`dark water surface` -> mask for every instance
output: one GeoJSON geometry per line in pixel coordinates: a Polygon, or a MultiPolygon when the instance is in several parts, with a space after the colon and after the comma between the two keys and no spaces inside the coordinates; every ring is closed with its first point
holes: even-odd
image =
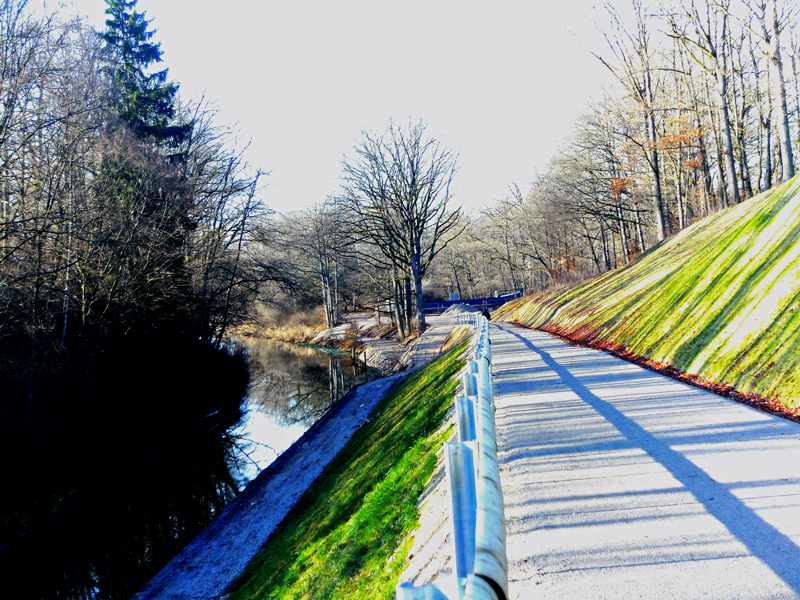
{"type": "MultiPolygon", "coordinates": [[[[262,470],[328,410],[334,402],[355,385],[374,377],[345,355],[268,341],[250,343],[251,385],[249,396],[243,405],[241,419],[214,413],[195,423],[168,447],[158,448],[143,461],[122,467],[119,473],[88,492],[82,491],[73,498],[58,498],[59,510],[33,524],[23,535],[0,541],[0,572],[5,590],[0,596],[10,598],[129,599],[211,521],[262,470]]],[[[142,445],[147,448],[147,435],[141,435],[142,445]]],[[[2,515],[11,522],[18,515],[2,515]]]]}

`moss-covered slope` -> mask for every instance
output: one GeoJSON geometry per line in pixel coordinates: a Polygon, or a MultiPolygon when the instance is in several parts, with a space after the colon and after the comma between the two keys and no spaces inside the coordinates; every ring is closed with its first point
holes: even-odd
{"type": "Polygon", "coordinates": [[[800,176],[787,183],[693,225],[642,255],[630,265],[570,288],[526,298],[502,307],[494,317],[563,334],[578,341],[624,351],[657,363],[665,364],[714,384],[729,385],[741,393],[777,400],[795,413],[800,402],[800,248],[800,176]]]}

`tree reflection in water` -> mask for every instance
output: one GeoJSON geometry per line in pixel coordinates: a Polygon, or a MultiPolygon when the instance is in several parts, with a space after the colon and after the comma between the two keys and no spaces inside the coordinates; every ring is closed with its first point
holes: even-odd
{"type": "MultiPolygon", "coordinates": [[[[12,526],[17,514],[3,515],[0,542],[0,570],[6,597],[18,599],[45,598],[128,600],[211,521],[258,471],[243,481],[234,467],[247,459],[241,448],[244,441],[237,433],[238,410],[211,411],[206,420],[164,445],[141,435],[139,456],[150,456],[146,461],[124,466],[113,476],[101,478],[102,484],[80,492],[77,497],[52,501],[60,508],[50,517],[34,509],[40,516],[21,529],[12,526]]],[[[248,401],[267,413],[270,419],[284,426],[309,427],[354,385],[369,379],[372,375],[352,362],[349,356],[261,340],[250,347],[251,386],[248,401]]],[[[201,392],[182,380],[185,402],[197,403],[201,392]]],[[[124,448],[135,438],[123,433],[121,423],[109,436],[118,438],[118,445],[124,448]]],[[[212,395],[218,391],[203,380],[196,385],[212,395]]],[[[96,465],[85,464],[84,470],[93,470],[96,465]]],[[[262,444],[275,443],[266,438],[262,444]]]]}
{"type": "Polygon", "coordinates": [[[374,379],[379,374],[343,353],[267,340],[255,340],[248,343],[248,354],[251,377],[251,383],[245,414],[238,426],[228,431],[235,442],[230,460],[232,475],[240,491],[331,408],[333,404],[355,385],[374,379]]]}
{"type": "Polygon", "coordinates": [[[173,339],[150,340],[134,338],[123,340],[105,353],[94,357],[96,367],[89,385],[74,385],[75,375],[61,386],[45,388],[36,399],[52,410],[42,412],[32,431],[49,434],[20,436],[12,447],[6,434],[4,456],[15,458],[0,463],[3,484],[0,493],[0,577],[4,598],[125,600],[130,598],[215,517],[238,492],[227,466],[231,443],[227,431],[238,422],[248,383],[247,367],[242,357],[220,352],[202,344],[173,339]]]}
{"type": "Polygon", "coordinates": [[[3,552],[4,587],[11,598],[129,599],[213,519],[237,493],[226,464],[227,444],[225,432],[216,426],[165,451],[159,456],[78,501],[8,545],[3,552]]]}
{"type": "Polygon", "coordinates": [[[358,361],[353,361],[348,353],[330,352],[313,347],[306,347],[267,340],[260,340],[251,344],[249,349],[251,378],[250,399],[278,423],[285,426],[300,425],[308,428],[330,409],[332,405],[354,386],[375,378],[375,374],[358,361]]]}

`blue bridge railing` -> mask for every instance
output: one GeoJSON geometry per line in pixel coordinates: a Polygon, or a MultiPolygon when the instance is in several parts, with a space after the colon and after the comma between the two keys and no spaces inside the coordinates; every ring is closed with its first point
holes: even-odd
{"type": "Polygon", "coordinates": [[[452,306],[458,304],[464,304],[478,308],[484,308],[491,309],[499,307],[507,302],[522,297],[522,290],[517,291],[493,297],[464,300],[445,301],[424,303],[424,313],[440,314],[452,306]]]}

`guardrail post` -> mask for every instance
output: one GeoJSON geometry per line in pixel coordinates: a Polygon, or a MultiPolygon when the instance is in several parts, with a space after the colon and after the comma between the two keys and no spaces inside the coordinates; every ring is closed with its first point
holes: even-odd
{"type": "Polygon", "coordinates": [[[436,586],[432,585],[428,585],[419,587],[415,587],[412,581],[398,584],[396,588],[395,598],[398,600],[449,600],[448,596],[436,586]]]}
{"type": "Polygon", "coordinates": [[[446,466],[451,496],[451,523],[455,566],[454,570],[459,588],[463,589],[468,575],[474,572],[476,541],[477,494],[476,489],[475,467],[478,457],[475,442],[467,443],[457,442],[455,443],[446,443],[446,466]]]}
{"type": "Polygon", "coordinates": [[[471,372],[465,371],[462,375],[463,395],[468,396],[477,396],[477,387],[475,377],[471,372]]]}
{"type": "Polygon", "coordinates": [[[461,442],[475,441],[477,438],[476,409],[475,405],[476,401],[476,396],[456,396],[455,401],[459,438],[461,442]]]}
{"type": "Polygon", "coordinates": [[[412,582],[397,585],[396,595],[399,600],[508,600],[508,579],[504,509],[497,456],[494,399],[491,372],[491,348],[488,336],[488,321],[479,313],[467,313],[463,319],[477,327],[478,339],[473,360],[468,360],[462,377],[464,394],[455,397],[459,442],[445,443],[445,459],[451,499],[450,505],[455,579],[455,594],[445,593],[436,584],[414,587],[412,582]]]}
{"type": "Polygon", "coordinates": [[[492,408],[494,408],[494,397],[490,366],[488,360],[482,359],[477,363],[478,367],[478,374],[477,378],[478,386],[478,394],[483,394],[486,398],[492,408]]]}

